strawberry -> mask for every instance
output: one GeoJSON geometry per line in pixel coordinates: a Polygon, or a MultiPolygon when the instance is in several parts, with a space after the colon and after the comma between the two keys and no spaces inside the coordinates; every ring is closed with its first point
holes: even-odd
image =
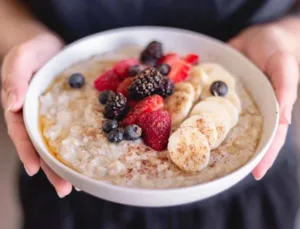
{"type": "Polygon", "coordinates": [[[116,92],[123,94],[126,97],[128,97],[128,88],[131,84],[134,78],[133,77],[129,77],[129,78],[124,79],[119,85],[116,92]]]}
{"type": "Polygon", "coordinates": [[[134,59],[125,59],[127,60],[123,60],[115,64],[113,68],[113,72],[122,80],[128,76],[129,76],[129,68],[132,66],[137,65],[139,64],[138,60],[134,59]]]}
{"type": "Polygon", "coordinates": [[[191,66],[190,64],[185,61],[180,59],[181,60],[176,61],[172,66],[171,64],[171,70],[168,75],[169,78],[175,83],[181,82],[181,81],[185,80],[188,76],[191,66]]]}
{"type": "Polygon", "coordinates": [[[142,128],[143,134],[144,143],[153,149],[159,151],[166,149],[171,130],[171,118],[168,112],[163,110],[156,110],[158,111],[154,111],[146,113],[145,113],[138,117],[137,121],[137,125],[138,125],[142,128]]]}
{"type": "Polygon", "coordinates": [[[179,55],[175,53],[171,53],[167,54],[164,56],[159,60],[158,64],[162,64],[164,63],[169,65],[172,66],[174,62],[175,62],[181,59],[179,55]]]}
{"type": "Polygon", "coordinates": [[[198,63],[199,61],[199,56],[197,54],[192,53],[188,54],[187,56],[185,56],[184,60],[190,64],[194,65],[198,63]]]}
{"type": "Polygon", "coordinates": [[[173,53],[170,53],[161,58],[161,59],[159,62],[160,64],[165,63],[163,64],[168,64],[171,68],[171,70],[168,75],[171,80],[173,80],[174,83],[177,83],[182,81],[186,79],[189,73],[189,71],[191,67],[191,65],[183,59],[177,54],[173,53]]]}
{"type": "Polygon", "coordinates": [[[164,108],[163,107],[163,99],[161,96],[157,95],[153,95],[148,97],[147,97],[137,103],[130,111],[122,122],[124,126],[129,126],[127,125],[135,124],[138,117],[144,113],[150,112],[164,108]]]}
{"type": "Polygon", "coordinates": [[[94,85],[96,89],[100,91],[109,90],[116,91],[117,88],[120,82],[119,78],[118,77],[112,70],[109,70],[107,71],[101,75],[94,81],[94,85]]]}
{"type": "Polygon", "coordinates": [[[138,102],[134,100],[129,100],[127,103],[130,108],[133,108],[138,102]]]}

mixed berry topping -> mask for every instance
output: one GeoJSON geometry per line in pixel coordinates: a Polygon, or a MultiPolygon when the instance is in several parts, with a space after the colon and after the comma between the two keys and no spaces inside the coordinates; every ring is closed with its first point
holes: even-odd
{"type": "Polygon", "coordinates": [[[80,88],[85,84],[85,80],[84,76],[80,73],[75,73],[73,74],[69,77],[68,82],[71,88],[80,88]]]}
{"type": "Polygon", "coordinates": [[[216,81],[212,83],[210,90],[211,94],[215,96],[222,96],[222,97],[226,95],[228,91],[228,87],[224,82],[220,81],[216,81]]]}
{"type": "Polygon", "coordinates": [[[156,93],[161,87],[163,80],[163,76],[153,67],[149,67],[136,76],[131,84],[129,88],[129,95],[131,99],[136,100],[140,100],[156,93]]]}
{"type": "MultiPolygon", "coordinates": [[[[117,143],[126,140],[135,140],[142,137],[146,145],[156,150],[162,150],[166,148],[171,128],[171,118],[167,111],[163,111],[164,103],[164,99],[171,95],[174,90],[174,84],[183,81],[187,78],[192,65],[197,64],[199,60],[198,55],[192,53],[182,57],[175,53],[170,53],[164,54],[162,44],[157,41],[151,41],[140,54],[140,59],[128,59],[117,62],[111,69],[103,73],[94,81],[94,85],[97,90],[101,92],[99,96],[99,102],[104,105],[104,115],[107,119],[102,125],[102,129],[107,135],[108,141],[117,143]]],[[[215,95],[224,94],[224,89],[218,83],[212,86],[215,95]]]]}
{"type": "Polygon", "coordinates": [[[135,124],[131,124],[133,125],[126,126],[124,132],[124,138],[127,140],[136,140],[140,138],[142,134],[142,130],[141,127],[135,124]]]}
{"type": "Polygon", "coordinates": [[[122,118],[126,114],[127,108],[127,101],[126,97],[119,93],[117,93],[109,97],[106,103],[104,112],[104,116],[109,119],[116,119],[118,120],[122,118]]]}
{"type": "Polygon", "coordinates": [[[141,63],[148,66],[156,66],[157,62],[162,58],[163,54],[163,48],[162,43],[161,43],[157,41],[152,41],[152,42],[148,44],[146,48],[141,52],[140,59],[141,63]]]}

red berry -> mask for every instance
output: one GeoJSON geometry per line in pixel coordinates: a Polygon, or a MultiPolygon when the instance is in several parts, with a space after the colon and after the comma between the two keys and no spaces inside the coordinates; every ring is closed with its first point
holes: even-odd
{"type": "Polygon", "coordinates": [[[166,149],[171,130],[171,118],[168,112],[166,111],[160,110],[159,110],[151,112],[145,113],[138,117],[137,121],[137,125],[138,125],[142,128],[143,134],[144,143],[153,149],[159,151],[166,149]]]}
{"type": "Polygon", "coordinates": [[[189,73],[191,66],[189,63],[184,60],[177,54],[173,53],[170,53],[161,58],[160,62],[161,64],[163,63],[168,64],[171,68],[171,70],[168,75],[171,80],[173,80],[174,83],[177,83],[182,81],[186,79],[189,73]]]}
{"type": "Polygon", "coordinates": [[[127,103],[130,108],[133,108],[138,102],[134,100],[129,100],[127,103]]]}
{"type": "Polygon", "coordinates": [[[163,108],[163,99],[161,96],[157,95],[154,95],[147,97],[140,101],[132,108],[123,121],[123,125],[127,126],[128,125],[135,124],[137,119],[141,114],[158,110],[163,108]]]}
{"type": "Polygon", "coordinates": [[[159,60],[159,64],[163,64],[164,63],[170,65],[168,66],[172,66],[174,62],[175,62],[181,59],[179,55],[175,53],[170,53],[168,54],[167,54],[164,56],[159,60]]]}
{"type": "Polygon", "coordinates": [[[191,66],[190,64],[183,60],[178,60],[171,66],[171,70],[168,75],[171,80],[173,80],[174,83],[177,83],[182,81],[185,80],[188,76],[191,66]]]}
{"type": "Polygon", "coordinates": [[[184,59],[184,60],[190,64],[194,65],[198,63],[199,61],[199,56],[197,54],[191,53],[187,55],[184,59]]]}
{"type": "Polygon", "coordinates": [[[100,91],[109,90],[116,91],[117,88],[120,82],[119,78],[117,76],[112,70],[109,70],[107,71],[101,75],[94,81],[94,85],[96,89],[100,91]]]}
{"type": "Polygon", "coordinates": [[[128,76],[129,76],[129,68],[132,66],[137,65],[139,64],[138,60],[134,59],[125,59],[127,60],[123,60],[115,64],[113,68],[113,72],[122,80],[128,76]]]}
{"type": "Polygon", "coordinates": [[[126,97],[128,97],[128,88],[131,84],[134,78],[133,77],[129,77],[129,78],[124,79],[119,85],[117,89],[117,92],[122,94],[126,97]]]}

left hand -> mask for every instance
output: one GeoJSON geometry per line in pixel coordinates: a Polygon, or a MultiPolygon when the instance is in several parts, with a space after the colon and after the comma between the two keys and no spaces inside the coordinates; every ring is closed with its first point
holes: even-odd
{"type": "MultiPolygon", "coordinates": [[[[287,26],[286,21],[276,23],[254,26],[245,30],[240,34],[229,41],[229,44],[243,53],[255,63],[269,78],[272,84],[276,94],[280,109],[280,121],[276,135],[270,147],[262,160],[252,172],[255,179],[259,180],[263,177],[273,164],[277,156],[285,141],[289,124],[291,123],[292,109],[297,97],[297,92],[299,77],[299,69],[295,53],[297,49],[297,39],[293,33],[293,29],[289,31],[289,26],[287,26]]],[[[300,20],[298,22],[300,26],[300,20]]]]}

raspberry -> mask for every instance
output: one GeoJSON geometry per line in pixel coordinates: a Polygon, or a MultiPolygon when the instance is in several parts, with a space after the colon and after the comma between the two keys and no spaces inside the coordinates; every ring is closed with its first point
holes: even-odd
{"type": "Polygon", "coordinates": [[[113,72],[117,75],[120,80],[122,80],[131,74],[129,74],[130,67],[134,66],[139,64],[139,61],[135,59],[125,59],[127,60],[123,60],[115,64],[113,68],[113,72]]]}
{"type": "Polygon", "coordinates": [[[166,149],[171,130],[171,118],[168,112],[166,111],[160,110],[159,110],[151,112],[145,113],[138,117],[137,121],[137,125],[138,125],[142,128],[144,141],[146,145],[147,145],[153,149],[159,151],[166,149]]]}
{"type": "Polygon", "coordinates": [[[108,90],[116,91],[117,88],[120,82],[119,78],[118,77],[112,70],[108,70],[97,78],[94,82],[94,84],[95,88],[99,91],[103,91],[108,90]]]}
{"type": "Polygon", "coordinates": [[[158,110],[163,108],[163,99],[161,96],[157,95],[152,95],[138,102],[130,111],[122,122],[124,126],[129,126],[127,125],[135,124],[136,120],[141,114],[158,110]]]}

